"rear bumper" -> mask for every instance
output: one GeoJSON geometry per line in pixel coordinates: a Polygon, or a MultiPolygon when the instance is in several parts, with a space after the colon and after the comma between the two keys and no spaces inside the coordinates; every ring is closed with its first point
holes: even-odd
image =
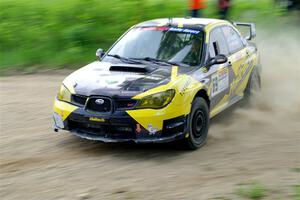
{"type": "MultiPolygon", "coordinates": [[[[116,111],[110,114],[96,114],[87,112],[84,108],[78,107],[74,109],[66,116],[61,115],[61,113],[66,113],[62,107],[54,109],[54,131],[65,130],[70,132],[74,135],[84,139],[107,142],[127,142],[132,141],[136,143],[163,143],[181,139],[184,138],[186,123],[186,117],[182,116],[170,119],[163,120],[163,126],[162,130],[152,131],[151,132],[136,121],[124,111],[116,111]]],[[[149,124],[151,124],[151,116],[149,116],[149,124]]],[[[57,100],[56,105],[62,103],[57,100]]],[[[62,102],[66,105],[68,103],[62,102]]]]}

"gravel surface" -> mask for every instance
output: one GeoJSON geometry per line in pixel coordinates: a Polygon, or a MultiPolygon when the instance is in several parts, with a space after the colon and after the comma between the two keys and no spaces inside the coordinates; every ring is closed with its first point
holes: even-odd
{"type": "Polygon", "coordinates": [[[52,129],[52,104],[61,82],[67,74],[55,73],[42,73],[31,75],[0,77],[0,153],[1,158],[0,173],[0,195],[1,199],[134,199],[241,199],[236,190],[242,186],[246,186],[253,181],[258,182],[266,187],[267,193],[266,199],[292,199],[294,194],[293,185],[300,184],[300,76],[299,41],[285,35],[279,34],[274,38],[266,34],[261,36],[258,43],[261,50],[263,69],[263,89],[251,106],[235,106],[213,119],[210,127],[207,145],[196,151],[185,151],[168,144],[160,145],[108,144],[80,139],[66,132],[54,133],[52,129]]]}

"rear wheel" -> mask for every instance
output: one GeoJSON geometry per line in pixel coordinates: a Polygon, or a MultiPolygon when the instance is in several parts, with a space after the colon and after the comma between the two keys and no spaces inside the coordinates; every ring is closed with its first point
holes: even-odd
{"type": "Polygon", "coordinates": [[[209,125],[209,109],[206,101],[201,97],[196,97],[193,102],[192,105],[191,111],[188,117],[188,123],[187,121],[188,131],[188,137],[186,137],[183,141],[184,145],[189,149],[193,150],[201,147],[205,144],[207,136],[209,125]]]}
{"type": "Polygon", "coordinates": [[[248,83],[244,92],[244,94],[246,101],[249,101],[253,95],[261,90],[261,81],[260,76],[258,72],[257,68],[254,68],[252,72],[251,73],[248,83]]]}

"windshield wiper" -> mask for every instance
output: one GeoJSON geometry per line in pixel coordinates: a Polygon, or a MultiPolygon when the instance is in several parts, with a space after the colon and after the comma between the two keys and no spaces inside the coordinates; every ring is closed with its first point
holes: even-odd
{"type": "Polygon", "coordinates": [[[167,65],[171,65],[182,66],[183,64],[181,63],[168,61],[162,60],[155,58],[147,57],[143,57],[145,58],[129,58],[135,60],[140,60],[147,61],[157,64],[162,64],[162,63],[167,65]]]}
{"type": "Polygon", "coordinates": [[[143,63],[130,58],[121,57],[120,55],[114,54],[107,54],[107,56],[113,57],[118,59],[124,62],[130,63],[133,64],[143,64],[143,63]]]}

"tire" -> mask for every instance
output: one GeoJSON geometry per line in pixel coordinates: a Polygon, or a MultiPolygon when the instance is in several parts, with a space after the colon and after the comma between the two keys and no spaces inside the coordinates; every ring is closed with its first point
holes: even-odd
{"type": "Polygon", "coordinates": [[[192,105],[191,111],[188,117],[187,123],[188,137],[183,139],[183,141],[182,141],[184,145],[187,149],[194,150],[199,148],[203,146],[206,142],[209,126],[209,109],[206,101],[201,97],[196,97],[193,102],[192,105]]]}
{"type": "Polygon", "coordinates": [[[250,101],[254,94],[259,92],[261,89],[261,79],[258,71],[256,67],[252,70],[252,71],[247,85],[244,92],[244,95],[246,102],[250,101]]]}

